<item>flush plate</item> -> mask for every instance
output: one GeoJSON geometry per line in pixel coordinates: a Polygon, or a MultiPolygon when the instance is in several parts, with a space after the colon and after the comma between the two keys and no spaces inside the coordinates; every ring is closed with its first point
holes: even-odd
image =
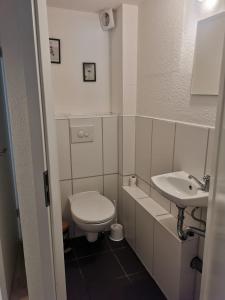
{"type": "Polygon", "coordinates": [[[78,143],[82,143],[93,142],[94,140],[94,126],[90,125],[88,126],[74,126],[70,127],[71,139],[71,143],[73,144],[78,143]]]}

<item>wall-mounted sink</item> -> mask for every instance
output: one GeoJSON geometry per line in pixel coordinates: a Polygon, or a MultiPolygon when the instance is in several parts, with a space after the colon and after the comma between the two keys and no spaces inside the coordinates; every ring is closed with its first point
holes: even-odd
{"type": "Polygon", "coordinates": [[[171,201],[175,203],[179,207],[186,207],[190,206],[195,207],[208,207],[208,192],[202,191],[199,185],[189,178],[189,174],[183,171],[178,172],[169,173],[151,177],[151,180],[154,186],[162,195],[166,197],[171,201]]]}

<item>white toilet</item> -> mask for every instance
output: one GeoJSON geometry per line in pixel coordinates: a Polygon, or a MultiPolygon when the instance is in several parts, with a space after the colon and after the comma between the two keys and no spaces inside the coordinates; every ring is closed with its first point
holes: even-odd
{"type": "Polygon", "coordinates": [[[115,215],[115,207],[113,203],[107,198],[102,195],[96,191],[89,191],[75,194],[70,196],[69,199],[71,207],[71,211],[73,220],[77,225],[81,229],[86,233],[87,240],[90,242],[96,241],[98,237],[98,232],[104,231],[112,222],[115,215]]]}

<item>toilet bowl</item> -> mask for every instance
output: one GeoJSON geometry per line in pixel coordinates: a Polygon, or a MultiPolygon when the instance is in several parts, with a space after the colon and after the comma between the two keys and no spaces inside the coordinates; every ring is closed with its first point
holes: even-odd
{"type": "Polygon", "coordinates": [[[71,212],[73,220],[77,225],[80,229],[84,231],[89,242],[93,242],[97,240],[98,236],[98,232],[104,231],[112,222],[115,215],[115,208],[112,202],[107,198],[96,191],[89,191],[75,194],[70,196],[69,199],[71,208],[71,212]]]}

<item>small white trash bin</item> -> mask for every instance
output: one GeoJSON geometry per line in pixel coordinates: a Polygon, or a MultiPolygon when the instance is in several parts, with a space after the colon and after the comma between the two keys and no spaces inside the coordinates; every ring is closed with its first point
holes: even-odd
{"type": "Polygon", "coordinates": [[[123,226],[121,224],[115,223],[117,224],[112,224],[111,226],[111,230],[109,238],[113,241],[121,241],[124,239],[123,230],[123,226]]]}

